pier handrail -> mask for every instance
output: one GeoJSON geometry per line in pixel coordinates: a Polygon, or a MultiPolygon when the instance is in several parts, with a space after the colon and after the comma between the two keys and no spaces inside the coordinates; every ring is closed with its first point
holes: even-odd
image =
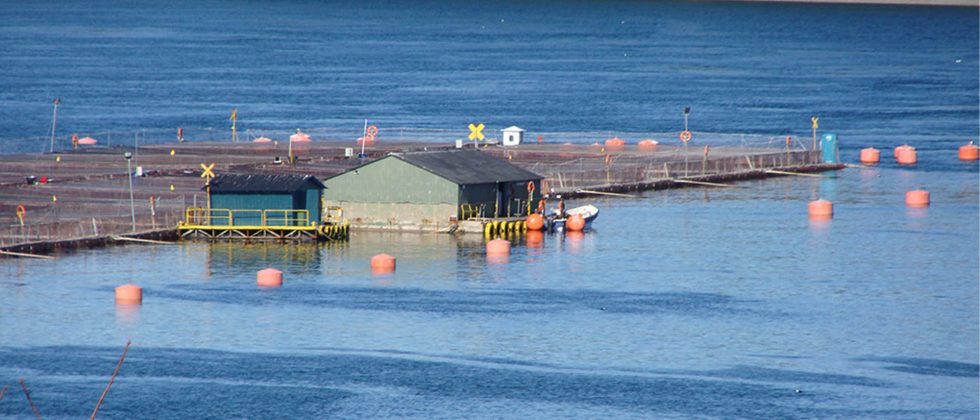
{"type": "Polygon", "coordinates": [[[307,209],[267,209],[263,210],[253,209],[210,209],[198,207],[190,207],[185,210],[184,225],[193,226],[229,227],[253,226],[258,227],[281,226],[310,226],[310,215],[307,209]],[[239,225],[234,224],[238,221],[239,225]]]}

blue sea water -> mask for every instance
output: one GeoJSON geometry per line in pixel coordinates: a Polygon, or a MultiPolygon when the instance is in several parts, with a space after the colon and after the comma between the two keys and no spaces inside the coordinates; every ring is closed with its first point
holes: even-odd
{"type": "Polygon", "coordinates": [[[42,414],[50,419],[89,416],[128,338],[134,343],[99,416],[110,418],[556,418],[827,418],[976,418],[980,412],[980,262],[980,199],[977,163],[956,160],[956,147],[978,136],[978,16],[976,8],[681,2],[362,2],[56,2],[4,5],[0,14],[0,141],[4,152],[38,152],[47,146],[52,97],[61,97],[59,133],[148,129],[147,141],[169,141],[178,125],[200,136],[205,127],[226,127],[229,109],[238,107],[241,127],[289,132],[299,126],[359,129],[365,117],[384,126],[451,128],[482,120],[493,128],[514,124],[541,131],[676,131],[682,106],[692,106],[697,131],[808,134],[810,115],[820,115],[821,129],[839,133],[847,162],[863,147],[914,144],[919,150],[919,165],[845,169],[826,178],[782,178],[739,183],[740,188],[650,191],[638,199],[600,199],[596,228],[583,236],[547,236],[540,247],[518,241],[506,264],[485,260],[482,237],[357,232],[348,244],[306,245],[184,243],[174,246],[132,245],[64,254],[56,261],[0,260],[0,386],[11,385],[0,403],[0,417],[29,418],[33,414],[16,380],[23,376],[42,414]],[[112,304],[113,288],[128,281],[144,286],[144,305],[134,308],[112,304]],[[835,201],[835,219],[822,223],[806,220],[806,202],[820,197],[835,201]],[[367,261],[381,251],[398,257],[398,272],[387,276],[371,275],[367,261]],[[256,289],[255,271],[272,266],[285,272],[283,289],[256,289]],[[905,190],[929,189],[933,205],[912,211],[902,203],[905,190]]]}

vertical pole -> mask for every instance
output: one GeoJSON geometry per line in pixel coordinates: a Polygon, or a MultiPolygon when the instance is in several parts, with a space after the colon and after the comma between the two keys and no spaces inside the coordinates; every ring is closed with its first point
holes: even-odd
{"type": "Polygon", "coordinates": [[[359,157],[363,156],[365,152],[365,145],[367,140],[366,137],[366,132],[368,121],[369,120],[365,119],[364,124],[363,132],[361,140],[362,145],[361,150],[360,156],[359,157]]]}
{"type": "Polygon", "coordinates": [[[137,132],[134,132],[134,149],[133,158],[135,159],[138,155],[138,151],[139,131],[135,131],[137,132]]]}
{"type": "Polygon", "coordinates": [[[688,171],[689,165],[688,158],[689,160],[688,151],[688,143],[684,141],[684,145],[685,165],[685,177],[688,176],[688,171]]]}
{"type": "Polygon", "coordinates": [[[134,197],[133,188],[131,160],[127,157],[127,163],[129,183],[129,191],[131,206],[132,232],[136,232],[135,209],[134,197]]]}
{"type": "Polygon", "coordinates": [[[812,149],[810,150],[817,150],[817,137],[818,121],[818,117],[814,116],[811,117],[812,137],[812,149]]]}
{"type": "Polygon", "coordinates": [[[53,103],[54,105],[51,136],[49,153],[53,153],[54,143],[56,131],[57,111],[58,107],[60,104],[60,98],[56,98],[53,103]]]}

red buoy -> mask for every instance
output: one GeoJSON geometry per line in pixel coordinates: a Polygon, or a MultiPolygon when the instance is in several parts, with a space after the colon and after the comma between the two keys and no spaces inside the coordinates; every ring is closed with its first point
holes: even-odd
{"type": "Polygon", "coordinates": [[[621,139],[617,137],[613,137],[615,138],[607,139],[604,143],[606,148],[613,149],[623,148],[626,144],[625,140],[621,139]]]}
{"type": "Polygon", "coordinates": [[[978,146],[972,142],[968,144],[959,147],[959,159],[965,161],[974,161],[980,159],[980,146],[978,146]]]}
{"type": "Polygon", "coordinates": [[[897,160],[899,164],[906,165],[911,165],[917,163],[917,153],[915,148],[906,146],[907,147],[902,148],[897,151],[897,160]]]}
{"type": "Polygon", "coordinates": [[[273,268],[267,268],[257,272],[257,285],[261,287],[281,287],[283,283],[283,275],[281,271],[273,268]]]}
{"type": "Polygon", "coordinates": [[[372,273],[390,273],[395,271],[396,267],[396,258],[390,255],[382,253],[372,257],[370,262],[372,273]]]}
{"type": "Polygon", "coordinates": [[[833,203],[827,200],[819,199],[820,200],[811,201],[808,206],[809,219],[822,220],[828,220],[833,218],[833,203]]]}
{"type": "Polygon", "coordinates": [[[861,150],[860,155],[860,162],[864,164],[875,164],[879,163],[880,159],[880,150],[873,148],[866,148],[861,150]]]}
{"type": "Polygon", "coordinates": [[[510,254],[511,247],[511,243],[509,241],[502,239],[495,239],[490,241],[486,245],[486,252],[488,256],[491,255],[504,256],[510,254]]]}
{"type": "Polygon", "coordinates": [[[649,139],[645,139],[638,142],[637,145],[638,150],[643,151],[651,152],[656,150],[659,143],[655,140],[649,139]]]}
{"type": "Polygon", "coordinates": [[[925,207],[929,206],[930,202],[930,195],[928,191],[922,190],[915,190],[906,192],[905,200],[907,207],[925,207]]]}
{"type": "Polygon", "coordinates": [[[584,230],[585,225],[585,221],[584,217],[578,214],[574,214],[567,218],[565,222],[565,226],[566,230],[574,232],[579,232],[584,230]]]}
{"type": "Polygon", "coordinates": [[[527,229],[531,231],[539,231],[543,229],[544,225],[544,217],[540,214],[535,213],[528,216],[526,222],[527,229]]]}
{"type": "Polygon", "coordinates": [[[142,288],[133,284],[125,284],[115,288],[115,302],[118,304],[142,304],[142,288]]]}

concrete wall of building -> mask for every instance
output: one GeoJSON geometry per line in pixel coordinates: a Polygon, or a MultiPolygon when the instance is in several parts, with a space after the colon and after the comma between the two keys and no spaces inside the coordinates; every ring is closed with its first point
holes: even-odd
{"type": "Polygon", "coordinates": [[[425,204],[403,203],[372,203],[345,201],[326,199],[326,206],[340,206],[344,210],[344,215],[350,222],[352,227],[364,229],[379,229],[421,231],[435,231],[448,229],[452,224],[451,219],[456,217],[458,210],[456,204],[425,204]]]}

